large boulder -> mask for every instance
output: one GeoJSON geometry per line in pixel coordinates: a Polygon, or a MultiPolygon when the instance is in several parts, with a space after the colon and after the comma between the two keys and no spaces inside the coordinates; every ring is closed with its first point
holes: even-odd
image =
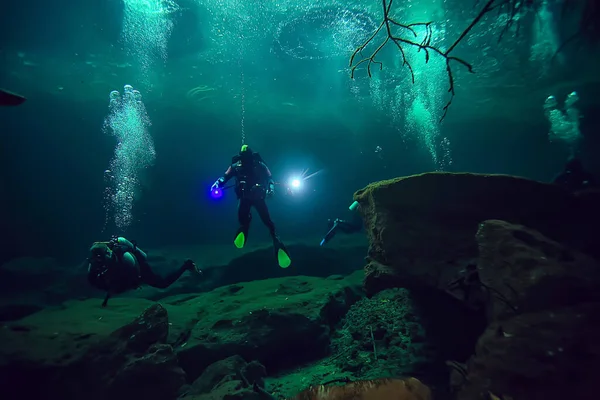
{"type": "Polygon", "coordinates": [[[365,287],[370,294],[389,287],[414,284],[432,286],[444,290],[464,266],[477,258],[478,248],[475,236],[480,222],[490,219],[498,219],[513,223],[518,223],[537,230],[552,239],[596,256],[600,254],[600,237],[595,232],[600,224],[600,192],[570,193],[557,186],[511,176],[462,173],[440,173],[436,172],[417,175],[374,183],[356,193],[355,198],[359,203],[369,241],[369,263],[366,268],[365,287]]]}
{"type": "Polygon", "coordinates": [[[464,384],[457,396],[458,400],[478,400],[489,397],[490,392],[502,399],[551,400],[562,400],[567,399],[588,400],[597,399],[597,378],[600,371],[600,347],[597,342],[600,332],[600,303],[587,303],[552,310],[523,314],[501,322],[492,323],[478,341],[475,354],[468,363],[464,384]]]}
{"type": "MultiPolygon", "coordinates": [[[[88,325],[79,325],[84,321],[69,321],[68,317],[77,318],[77,304],[70,310],[43,311],[5,328],[0,336],[2,343],[0,365],[2,384],[9,398],[34,398],[48,395],[65,399],[125,399],[138,396],[148,399],[166,399],[175,397],[186,379],[184,371],[179,367],[176,356],[171,346],[166,343],[169,327],[167,313],[163,306],[143,304],[148,307],[133,321],[124,322],[125,313],[111,313],[115,320],[105,323],[100,316],[88,325]],[[110,332],[115,325],[121,327],[110,332]],[[31,381],[31,377],[35,377],[35,385],[31,381]]],[[[86,307],[92,314],[99,315],[90,307],[86,307]]]]}
{"type": "Polygon", "coordinates": [[[351,382],[340,386],[330,386],[320,385],[312,387],[300,393],[290,400],[325,400],[348,399],[367,399],[390,400],[431,400],[431,390],[419,380],[415,378],[397,379],[381,378],[377,379],[351,382]]]}
{"type": "Polygon", "coordinates": [[[200,377],[198,377],[187,391],[183,399],[188,400],[218,400],[226,398],[230,399],[261,400],[261,394],[264,393],[264,379],[266,376],[266,370],[261,364],[255,361],[248,363],[241,357],[236,355],[216,362],[207,367],[200,377]]]}
{"type": "Polygon", "coordinates": [[[490,309],[488,317],[491,322],[478,341],[475,352],[462,371],[464,379],[460,384],[458,400],[477,400],[491,392],[500,398],[528,399],[595,399],[596,376],[600,371],[600,347],[596,344],[600,330],[600,267],[593,259],[543,236],[537,231],[503,221],[491,220],[482,223],[476,236],[480,251],[477,269],[483,290],[489,295],[490,309]]]}
{"type": "Polygon", "coordinates": [[[596,260],[545,237],[538,232],[520,225],[511,224],[504,221],[492,220],[481,223],[476,236],[479,249],[477,268],[480,280],[489,295],[491,306],[489,318],[493,320],[511,317],[516,313],[529,313],[555,309],[585,302],[600,301],[600,266],[596,260]]]}

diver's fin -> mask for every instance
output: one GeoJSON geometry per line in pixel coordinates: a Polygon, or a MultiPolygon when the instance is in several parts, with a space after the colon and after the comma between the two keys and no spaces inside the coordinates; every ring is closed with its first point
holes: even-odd
{"type": "Polygon", "coordinates": [[[244,232],[242,231],[240,231],[236,236],[234,241],[234,245],[239,249],[243,248],[245,244],[246,240],[246,236],[244,232]]]}
{"type": "Polygon", "coordinates": [[[291,259],[288,254],[284,250],[280,248],[279,250],[278,248],[277,255],[278,263],[281,268],[288,268],[291,264],[291,259]]]}
{"type": "Polygon", "coordinates": [[[26,98],[22,96],[12,92],[2,89],[0,89],[0,106],[16,106],[21,104],[25,102],[26,98]]]}
{"type": "Polygon", "coordinates": [[[282,268],[288,268],[291,264],[291,259],[284,244],[279,240],[276,236],[273,240],[273,243],[277,259],[278,265],[282,268]]]}

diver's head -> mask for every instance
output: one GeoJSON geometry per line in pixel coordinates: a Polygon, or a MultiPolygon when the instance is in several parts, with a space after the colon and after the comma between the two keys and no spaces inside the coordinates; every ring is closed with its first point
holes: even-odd
{"type": "Polygon", "coordinates": [[[565,167],[565,170],[571,172],[579,172],[583,171],[583,167],[581,162],[579,159],[575,158],[570,158],[565,167]]]}
{"type": "Polygon", "coordinates": [[[242,162],[247,162],[252,160],[254,154],[250,147],[248,145],[244,144],[241,148],[239,153],[239,157],[242,162]]]}
{"type": "Polygon", "coordinates": [[[113,252],[110,248],[106,242],[95,242],[90,249],[90,257],[88,258],[90,270],[96,271],[108,268],[109,263],[113,260],[113,252]]]}

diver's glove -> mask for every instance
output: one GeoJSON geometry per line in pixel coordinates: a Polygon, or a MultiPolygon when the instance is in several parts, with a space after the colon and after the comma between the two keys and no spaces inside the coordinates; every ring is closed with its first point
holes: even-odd
{"type": "Polygon", "coordinates": [[[215,181],[214,183],[211,187],[211,191],[213,191],[217,189],[221,188],[224,183],[224,178],[222,177],[215,181]]]}
{"type": "Polygon", "coordinates": [[[268,195],[266,196],[272,196],[274,193],[275,187],[273,182],[269,182],[268,189],[266,194],[268,195]]]}

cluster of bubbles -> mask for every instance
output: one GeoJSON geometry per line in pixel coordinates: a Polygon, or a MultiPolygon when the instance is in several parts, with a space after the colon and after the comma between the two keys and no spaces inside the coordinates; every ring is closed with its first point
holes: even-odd
{"type": "MultiPolygon", "coordinates": [[[[547,1],[544,1],[537,13],[533,23],[532,34],[532,40],[529,61],[534,63],[540,66],[542,75],[547,75],[550,64],[550,61],[557,51],[559,47],[559,40],[553,19],[553,15],[549,9],[547,1]]],[[[558,55],[559,59],[562,56],[558,55]]]]}
{"type": "Polygon", "coordinates": [[[150,69],[158,58],[166,62],[168,41],[172,31],[173,25],[171,15],[178,10],[178,5],[172,0],[124,0],[124,17],[121,35],[126,51],[133,57],[139,65],[143,79],[147,81],[150,69]]]}
{"type": "MultiPolygon", "coordinates": [[[[518,10],[514,16],[511,7],[499,7],[498,12],[493,12],[486,14],[478,25],[479,29],[473,29],[460,44],[461,49],[468,52],[468,61],[476,72],[479,81],[492,80],[501,84],[513,84],[519,79],[523,79],[523,74],[513,74],[512,71],[519,71],[515,66],[523,66],[521,54],[530,49],[529,39],[522,31],[523,18],[526,11],[518,10]],[[502,34],[502,41],[499,40],[502,34]]],[[[462,80],[474,78],[464,68],[456,67],[452,71],[462,80]]],[[[464,20],[460,28],[461,30],[472,21],[464,20]]],[[[461,33],[455,29],[453,35],[457,35],[461,33]]]]}
{"type": "Polygon", "coordinates": [[[294,58],[301,59],[320,59],[336,57],[342,55],[346,56],[367,39],[378,26],[372,17],[363,10],[347,8],[336,6],[316,7],[296,17],[287,19],[279,24],[276,30],[275,39],[282,51],[294,58]]]}
{"type": "MultiPolygon", "coordinates": [[[[392,45],[390,51],[380,53],[377,60],[392,64],[382,70],[376,65],[372,65],[372,77],[368,79],[367,89],[371,104],[379,113],[388,114],[404,142],[415,142],[426,151],[437,170],[446,170],[452,163],[450,140],[442,135],[440,122],[448,96],[448,80],[445,59],[432,51],[428,61],[423,51],[419,51],[418,46],[403,45],[404,54],[414,73],[414,84],[411,78],[411,73],[405,64],[401,53],[392,45]],[[389,54],[393,57],[390,61],[389,54]]],[[[397,7],[395,17],[399,20],[443,20],[444,10],[443,2],[437,0],[427,6],[415,7],[409,4],[397,7]]],[[[432,27],[433,36],[430,42],[432,46],[442,47],[447,31],[446,22],[441,22],[432,27]]],[[[414,27],[416,37],[408,30],[404,31],[400,28],[394,28],[394,32],[399,36],[405,36],[409,40],[420,43],[428,33],[425,27],[414,27]]],[[[361,89],[357,83],[349,89],[360,101],[363,97],[361,89]]],[[[366,73],[363,68],[355,80],[361,80],[366,73]]],[[[381,42],[375,39],[375,47],[381,42]]]]}
{"type": "Polygon", "coordinates": [[[575,106],[579,99],[577,92],[572,92],[567,97],[564,104],[564,110],[560,110],[558,102],[555,96],[550,96],[545,100],[544,107],[544,113],[550,124],[550,130],[548,135],[550,142],[559,142],[564,144],[569,148],[572,157],[573,156],[582,137],[580,130],[580,115],[579,111],[575,106]]]}
{"type": "MultiPolygon", "coordinates": [[[[438,170],[443,170],[451,163],[449,139],[441,137],[440,120],[443,114],[444,103],[447,99],[448,82],[445,59],[437,54],[431,54],[428,62],[423,52],[419,52],[417,47],[411,46],[405,49],[406,57],[414,72],[415,78],[414,84],[409,78],[400,82],[401,89],[397,91],[395,102],[399,105],[395,108],[404,110],[404,125],[403,134],[411,136],[424,146],[438,170]]],[[[438,26],[433,29],[438,35],[443,36],[445,31],[444,26],[438,26]]],[[[396,58],[397,68],[402,68],[402,58],[396,58]]],[[[425,36],[424,28],[416,31],[420,37],[425,36]]]]}
{"type": "MultiPolygon", "coordinates": [[[[369,81],[369,90],[373,106],[380,112],[385,112],[386,107],[388,103],[388,97],[386,89],[384,85],[383,79],[381,78],[381,74],[375,74],[369,81]]],[[[394,118],[397,114],[393,113],[394,118]]]]}
{"type": "Polygon", "coordinates": [[[406,109],[405,122],[405,132],[412,135],[418,139],[421,144],[425,146],[431,157],[434,164],[438,165],[438,157],[436,145],[436,140],[439,135],[439,123],[433,115],[432,110],[426,105],[427,100],[424,96],[418,95],[412,100],[412,104],[406,109]]]}
{"type": "Polygon", "coordinates": [[[286,1],[279,1],[275,2],[259,0],[196,0],[196,2],[211,18],[206,21],[209,31],[205,40],[210,41],[210,52],[203,53],[203,60],[213,63],[220,63],[225,59],[230,59],[235,56],[236,50],[241,46],[247,47],[254,46],[271,33],[274,16],[280,12],[286,13],[286,1]]]}
{"type": "Polygon", "coordinates": [[[154,143],[148,129],[151,124],[142,100],[141,94],[130,85],[125,85],[123,95],[116,91],[110,93],[109,113],[104,122],[104,132],[115,137],[117,141],[114,156],[110,163],[110,168],[104,172],[107,186],[105,192],[105,208],[107,221],[112,214],[116,225],[122,232],[132,223],[132,210],[136,192],[139,186],[139,175],[142,170],[152,165],[155,159],[154,143]]]}

